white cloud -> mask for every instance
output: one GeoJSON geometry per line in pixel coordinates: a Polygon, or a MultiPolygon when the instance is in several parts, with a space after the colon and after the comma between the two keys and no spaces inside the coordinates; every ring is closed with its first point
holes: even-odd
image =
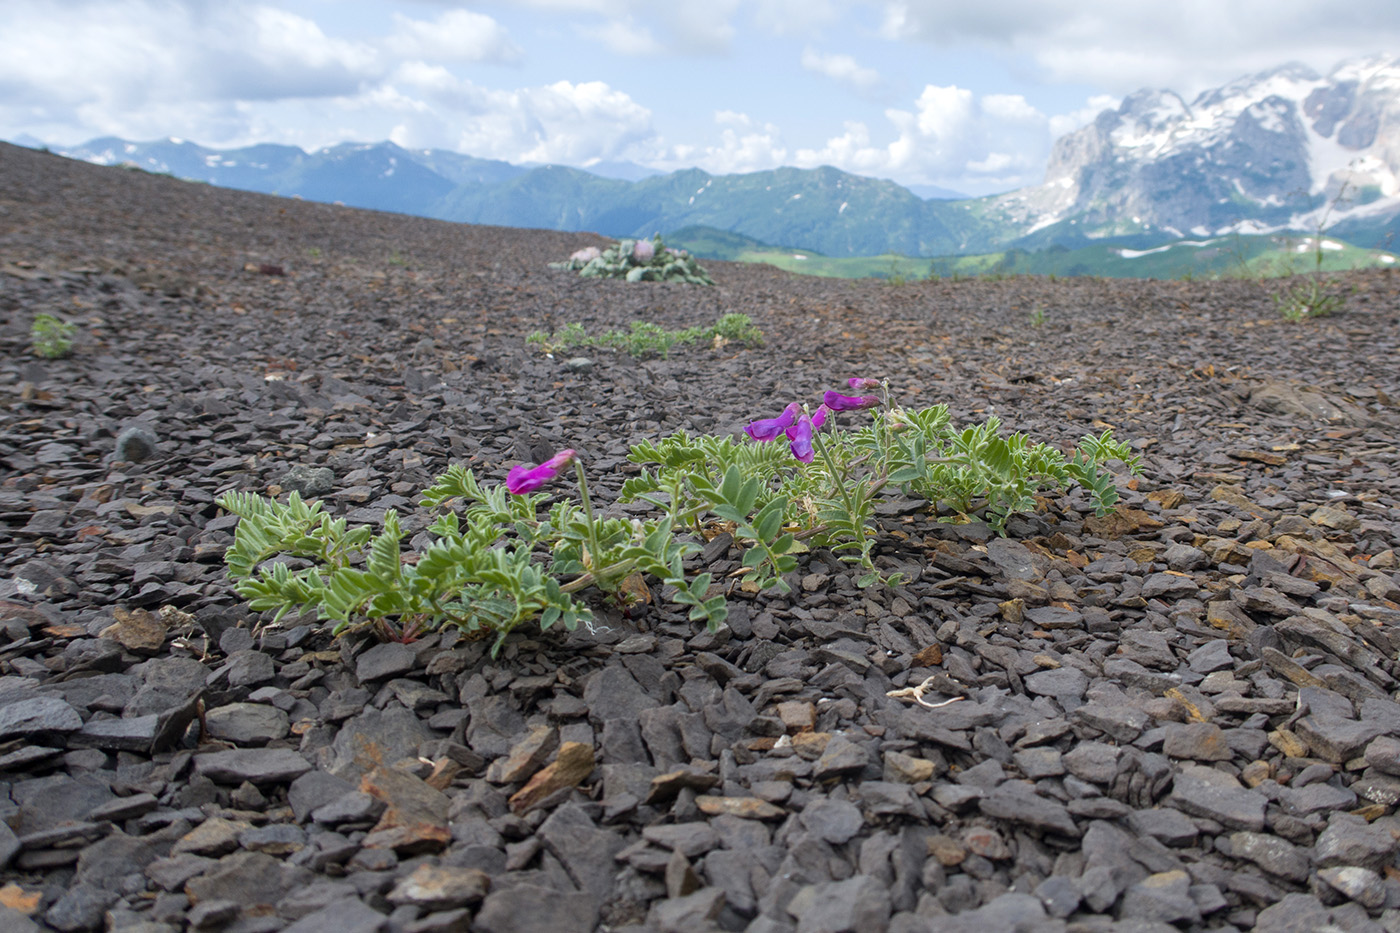
{"type": "Polygon", "coordinates": [[[783,165],[787,160],[787,150],[782,141],[781,131],[775,124],[758,122],[747,114],[730,110],[715,112],[714,121],[720,129],[718,142],[710,144],[681,144],[673,146],[665,157],[653,160],[656,164],[675,169],[697,166],[713,174],[726,174],[765,170],[783,165]]]}
{"type": "Polygon", "coordinates": [[[631,147],[643,145],[654,136],[650,111],[634,102],[628,95],[601,82],[573,83],[563,80],[546,86],[512,91],[483,91],[478,112],[457,114],[454,118],[460,130],[455,148],[478,156],[528,162],[559,162],[578,164],[592,160],[628,158],[631,147]]]}
{"type": "Polygon", "coordinates": [[[783,36],[819,34],[823,28],[839,20],[841,11],[833,0],[758,0],[750,4],[755,23],[761,28],[775,35],[783,36]]]}
{"type": "Polygon", "coordinates": [[[850,84],[860,91],[869,92],[879,86],[881,82],[879,73],[873,69],[860,66],[852,56],[841,54],[823,54],[808,46],[802,53],[801,64],[804,69],[823,75],[837,81],[850,84]]]}
{"type": "Polygon", "coordinates": [[[445,12],[434,21],[415,20],[398,13],[394,13],[395,31],[386,41],[387,49],[404,58],[434,61],[512,63],[519,61],[523,53],[500,24],[490,16],[466,10],[454,9],[445,12]]]}
{"type": "Polygon", "coordinates": [[[518,5],[573,17],[575,27],[580,34],[599,42],[619,55],[649,57],[661,54],[703,55],[723,55],[729,53],[736,31],[732,21],[740,5],[739,0],[672,0],[663,4],[652,0],[517,0],[518,5]]]}
{"type": "Polygon", "coordinates": [[[634,57],[655,57],[665,53],[665,47],[657,40],[648,27],[637,25],[629,16],[602,24],[581,26],[580,31],[584,36],[597,40],[616,54],[634,57]]]}
{"type": "Polygon", "coordinates": [[[1049,125],[1051,137],[1056,139],[1091,123],[1104,110],[1116,110],[1122,102],[1121,98],[1108,95],[1095,95],[1088,100],[1085,106],[1065,114],[1054,115],[1050,119],[1049,125]]]}
{"type": "Polygon", "coordinates": [[[827,140],[822,147],[796,150],[794,163],[805,168],[830,164],[851,172],[898,178],[907,183],[941,185],[974,192],[1000,190],[1040,182],[1050,145],[1049,120],[1019,95],[976,95],[965,87],[928,85],[921,92],[912,110],[892,108],[884,112],[895,137],[883,145],[875,143],[865,123],[847,122],[842,134],[827,140]]]}
{"type": "Polygon", "coordinates": [[[972,4],[954,4],[938,0],[885,0],[880,35],[892,40],[915,40],[946,48],[976,46],[1001,52],[1014,68],[1031,64],[1044,77],[1056,82],[1086,84],[1120,96],[1145,86],[1172,88],[1187,97],[1243,75],[1297,59],[1324,73],[1340,60],[1366,51],[1400,47],[1400,4],[1342,5],[1303,0],[1177,0],[1171,3],[1123,3],[1119,0],[980,0],[972,4]]]}

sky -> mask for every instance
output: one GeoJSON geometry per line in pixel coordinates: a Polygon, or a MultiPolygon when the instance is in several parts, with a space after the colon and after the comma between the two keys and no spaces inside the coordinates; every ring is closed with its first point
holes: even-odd
{"type": "Polygon", "coordinates": [[[392,141],[407,148],[438,148],[513,162],[588,166],[627,161],[665,172],[695,166],[715,174],[825,165],[868,176],[982,196],[1041,182],[1053,142],[1142,87],[1171,89],[1185,96],[1294,60],[1325,74],[1342,60],[1362,55],[1400,53],[1400,4],[1363,5],[1311,0],[957,0],[517,0],[513,2],[397,0],[4,0],[0,28],[0,139],[28,137],[61,147],[108,135],[142,141],[174,136],[219,149],[272,141],[312,150],[346,141],[392,141]]]}

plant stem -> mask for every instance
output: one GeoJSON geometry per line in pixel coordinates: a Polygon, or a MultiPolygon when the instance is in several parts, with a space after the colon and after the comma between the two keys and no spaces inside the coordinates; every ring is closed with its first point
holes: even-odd
{"type": "Polygon", "coordinates": [[[856,536],[863,564],[868,564],[868,547],[866,541],[866,529],[863,522],[858,521],[855,505],[846,486],[847,475],[838,470],[835,461],[821,436],[820,431],[814,430],[812,433],[813,445],[823,459],[834,481],[856,536]]]}
{"type": "MultiPolygon", "coordinates": [[[[584,470],[580,461],[576,458],[574,462],[577,477],[581,504],[584,512],[589,548],[589,557],[595,561],[601,559],[601,550],[597,535],[595,520],[590,498],[584,470]]],[[[586,566],[590,561],[584,561],[586,566]]]]}

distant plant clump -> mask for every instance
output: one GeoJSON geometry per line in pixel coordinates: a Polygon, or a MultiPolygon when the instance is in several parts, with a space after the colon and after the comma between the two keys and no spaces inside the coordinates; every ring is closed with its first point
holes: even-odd
{"type": "Polygon", "coordinates": [[[713,286],[713,280],[691,255],[683,250],[665,247],[660,237],[656,236],[651,239],[624,239],[604,250],[594,247],[587,247],[576,252],[565,262],[550,263],[550,268],[577,271],[582,277],[622,278],[629,282],[650,281],[670,281],[713,286]]]}
{"type": "Polygon", "coordinates": [[[568,323],[550,335],[541,330],[531,333],[526,340],[527,344],[539,346],[547,354],[583,347],[597,347],[625,351],[637,359],[655,355],[666,359],[674,346],[691,344],[701,341],[710,342],[717,347],[733,342],[749,347],[762,346],[764,333],[745,314],[731,313],[722,316],[710,327],[692,327],[676,331],[668,331],[652,322],[632,321],[629,331],[613,330],[596,337],[589,336],[582,324],[568,323]]]}
{"type": "Polygon", "coordinates": [[[72,337],[76,326],[47,313],[39,313],[33,320],[30,333],[32,350],[38,356],[48,359],[63,358],[72,352],[72,337]]]}
{"type": "Polygon", "coordinates": [[[1273,297],[1280,314],[1285,320],[1294,323],[1329,315],[1343,307],[1344,298],[1332,281],[1319,272],[1312,274],[1303,274],[1296,277],[1297,281],[1281,292],[1276,292],[1273,297]]]}

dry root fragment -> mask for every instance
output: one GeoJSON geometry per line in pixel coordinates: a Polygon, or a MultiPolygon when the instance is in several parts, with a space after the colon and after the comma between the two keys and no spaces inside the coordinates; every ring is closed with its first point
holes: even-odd
{"type": "Polygon", "coordinates": [[[888,697],[900,699],[912,699],[920,705],[932,709],[943,707],[963,699],[965,697],[955,697],[939,703],[928,703],[923,698],[925,692],[932,688],[932,683],[938,676],[934,675],[927,678],[918,686],[886,692],[888,697]]]}

